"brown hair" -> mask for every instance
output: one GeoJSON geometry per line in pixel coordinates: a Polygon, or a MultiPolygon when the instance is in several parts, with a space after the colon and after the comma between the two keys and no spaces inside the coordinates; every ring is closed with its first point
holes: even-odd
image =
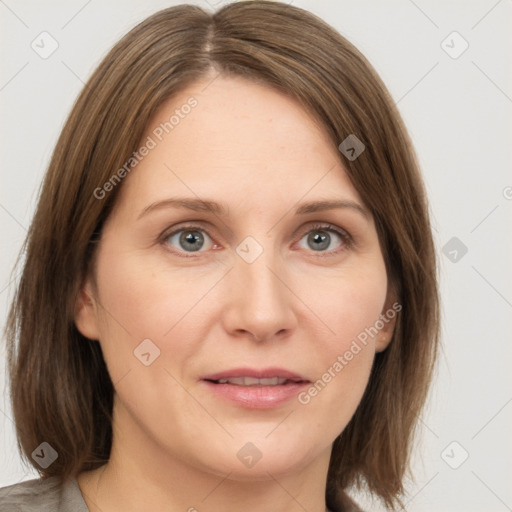
{"type": "Polygon", "coordinates": [[[356,160],[340,157],[352,182],[373,214],[389,276],[403,308],[398,317],[392,342],[386,350],[376,355],[368,386],[354,417],[333,444],[326,494],[329,500],[353,484],[365,485],[391,507],[399,502],[415,425],[426,397],[438,347],[439,314],[436,263],[426,198],[414,151],[396,106],[376,72],[358,50],[325,22],[305,10],[278,2],[258,0],[232,3],[211,14],[196,6],[181,5],[159,11],[135,27],[117,43],[100,64],[79,95],[59,138],[44,180],[37,209],[23,247],[24,265],[6,328],[12,406],[17,427],[19,449],[43,477],[58,476],[62,481],[83,471],[99,467],[108,460],[111,447],[113,388],[98,342],[83,338],[74,325],[75,300],[91,264],[103,225],[117,197],[121,183],[100,200],[93,192],[107,182],[136,150],[153,114],[165,100],[211,71],[263,82],[296,99],[324,125],[336,147],[352,133],[367,146],[356,160]],[[58,452],[58,458],[46,469],[39,468],[29,455],[44,440],[58,452]]]}

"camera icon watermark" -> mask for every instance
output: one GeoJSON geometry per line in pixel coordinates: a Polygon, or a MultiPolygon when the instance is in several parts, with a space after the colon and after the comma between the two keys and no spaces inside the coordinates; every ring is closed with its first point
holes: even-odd
{"type": "Polygon", "coordinates": [[[453,59],[457,59],[469,48],[469,44],[459,32],[453,30],[441,43],[441,48],[453,59]]]}
{"type": "Polygon", "coordinates": [[[263,252],[263,247],[257,241],[257,240],[250,236],[248,236],[237,246],[236,250],[237,254],[249,264],[254,262],[263,252]]]}
{"type": "Polygon", "coordinates": [[[58,457],[58,453],[50,444],[46,442],[42,442],[31,454],[32,459],[42,468],[45,469],[49,467],[58,457]]]}
{"type": "Polygon", "coordinates": [[[134,355],[146,366],[150,365],[159,357],[161,352],[157,345],[149,339],[144,339],[133,351],[134,355]]]}
{"type": "Polygon", "coordinates": [[[47,59],[58,49],[59,45],[57,41],[51,34],[46,31],[42,31],[31,43],[31,48],[43,59],[47,59]]]}
{"type": "Polygon", "coordinates": [[[339,151],[349,160],[352,161],[356,160],[365,150],[366,147],[362,141],[354,134],[351,134],[341,142],[338,147],[339,151]]]}
{"type": "Polygon", "coordinates": [[[453,469],[457,469],[469,458],[469,454],[465,448],[461,444],[456,441],[452,441],[441,453],[441,457],[445,463],[453,469]]]}
{"type": "Polygon", "coordinates": [[[467,247],[458,237],[453,237],[443,246],[442,250],[443,254],[453,263],[456,263],[460,261],[468,251],[467,247]]]}
{"type": "Polygon", "coordinates": [[[258,461],[262,458],[262,452],[252,443],[248,441],[237,453],[237,457],[246,467],[250,469],[255,466],[258,461]]]}

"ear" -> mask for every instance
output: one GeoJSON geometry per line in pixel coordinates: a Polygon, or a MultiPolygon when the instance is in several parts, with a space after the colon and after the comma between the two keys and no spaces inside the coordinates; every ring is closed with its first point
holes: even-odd
{"type": "Polygon", "coordinates": [[[79,332],[84,336],[90,339],[97,340],[99,339],[99,333],[98,310],[96,300],[95,302],[92,284],[88,277],[83,284],[76,300],[74,318],[75,324],[79,332]]]}
{"type": "Polygon", "coordinates": [[[391,342],[395,328],[396,323],[396,319],[400,310],[402,309],[402,305],[398,301],[397,295],[393,286],[389,286],[385,303],[379,319],[379,328],[382,322],[383,326],[379,330],[378,336],[377,336],[375,348],[376,352],[381,352],[385,350],[391,342]]]}

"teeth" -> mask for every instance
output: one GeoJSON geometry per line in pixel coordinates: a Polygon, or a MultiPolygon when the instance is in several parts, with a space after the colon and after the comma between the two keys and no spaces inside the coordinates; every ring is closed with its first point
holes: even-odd
{"type": "Polygon", "coordinates": [[[265,378],[241,377],[234,377],[232,378],[219,379],[217,382],[220,384],[225,384],[227,383],[235,385],[244,386],[270,386],[281,385],[285,383],[288,379],[276,377],[270,378],[265,378]]]}

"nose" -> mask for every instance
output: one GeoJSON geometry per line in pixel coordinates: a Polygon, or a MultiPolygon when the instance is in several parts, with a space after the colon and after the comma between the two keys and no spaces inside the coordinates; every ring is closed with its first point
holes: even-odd
{"type": "Polygon", "coordinates": [[[293,286],[284,268],[285,263],[280,261],[268,247],[255,261],[250,262],[242,257],[236,255],[233,269],[228,273],[226,286],[227,294],[223,303],[223,323],[227,332],[236,337],[248,337],[255,341],[262,342],[276,340],[287,337],[295,329],[297,322],[295,307],[298,301],[292,292],[293,286]]]}

